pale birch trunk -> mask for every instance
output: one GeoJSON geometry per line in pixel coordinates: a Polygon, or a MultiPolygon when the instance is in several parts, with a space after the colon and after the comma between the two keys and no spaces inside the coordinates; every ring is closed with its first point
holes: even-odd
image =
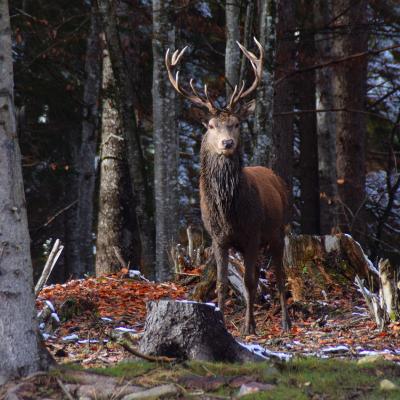
{"type": "Polygon", "coordinates": [[[154,163],[155,220],[156,232],[156,279],[161,282],[172,278],[172,263],[170,259],[170,253],[177,239],[179,225],[178,200],[178,179],[179,137],[177,127],[176,102],[176,95],[168,79],[164,62],[165,54],[168,48],[175,49],[175,29],[170,18],[173,11],[173,0],[153,0],[153,80],[153,134],[155,154],[154,163]]]}
{"type": "Polygon", "coordinates": [[[103,61],[103,92],[101,141],[100,158],[100,180],[96,250],[96,276],[116,272],[122,267],[130,266],[136,269],[139,258],[139,250],[135,242],[136,216],[134,210],[134,205],[130,183],[129,172],[126,155],[126,141],[122,133],[120,117],[118,112],[113,75],[109,56],[106,51],[103,61]],[[127,265],[121,265],[117,257],[116,252],[122,256],[127,265]]]}
{"type": "Polygon", "coordinates": [[[262,80],[257,92],[254,130],[255,130],[256,137],[253,155],[253,164],[271,167],[271,153],[275,153],[276,150],[274,144],[272,135],[274,116],[273,118],[274,104],[274,73],[276,38],[276,0],[266,0],[261,3],[260,22],[260,42],[265,50],[265,60],[262,80]]]}
{"type": "MultiPolygon", "coordinates": [[[[317,113],[318,160],[320,203],[320,234],[329,234],[338,224],[338,214],[337,205],[338,195],[336,165],[336,119],[335,112],[331,111],[317,113]]],[[[331,0],[317,0],[314,5],[315,42],[316,50],[316,63],[329,62],[334,56],[332,48],[333,42],[332,31],[326,28],[331,20],[332,16],[332,4],[331,0]]],[[[334,95],[333,80],[335,69],[331,68],[316,69],[316,99],[315,106],[317,110],[328,110],[335,108],[334,99],[334,95]]]]}
{"type": "Polygon", "coordinates": [[[240,50],[236,42],[240,40],[240,31],[239,27],[240,17],[240,2],[237,0],[227,0],[225,4],[226,16],[226,39],[225,62],[225,77],[227,81],[226,88],[226,95],[228,99],[232,92],[232,88],[239,83],[240,50]]]}
{"type": "Polygon", "coordinates": [[[18,143],[13,95],[13,80],[12,47],[8,2],[3,0],[0,4],[0,132],[0,285],[0,386],[10,377],[17,377],[33,373],[41,368],[40,352],[33,291],[33,283],[29,236],[21,167],[21,157],[18,143]]]}

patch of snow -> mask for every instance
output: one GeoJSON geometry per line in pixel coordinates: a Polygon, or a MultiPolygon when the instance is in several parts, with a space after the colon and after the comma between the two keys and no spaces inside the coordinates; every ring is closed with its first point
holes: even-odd
{"type": "Polygon", "coordinates": [[[86,339],[82,340],[78,340],[79,345],[80,344],[84,344],[99,343],[99,340],[95,339],[86,339]]]}
{"type": "Polygon", "coordinates": [[[105,322],[112,322],[114,321],[110,318],[106,317],[101,317],[100,319],[105,322]]]}
{"type": "Polygon", "coordinates": [[[51,301],[47,300],[45,300],[46,305],[49,307],[52,312],[55,312],[55,309],[51,301]]]}
{"type": "Polygon", "coordinates": [[[240,342],[238,342],[241,346],[247,349],[253,353],[258,355],[267,359],[272,358],[277,358],[281,360],[288,361],[292,358],[292,355],[287,353],[281,352],[275,352],[262,347],[258,344],[248,344],[240,342]]]}
{"type": "Polygon", "coordinates": [[[51,314],[51,318],[53,319],[58,323],[60,323],[60,320],[58,315],[56,315],[58,314],[54,312],[52,313],[51,314]]]}
{"type": "Polygon", "coordinates": [[[56,336],[50,334],[45,332],[43,332],[41,333],[43,338],[45,341],[49,339],[56,339],[56,336]]]}
{"type": "Polygon", "coordinates": [[[75,334],[71,334],[71,335],[64,336],[62,339],[62,341],[69,342],[74,342],[78,340],[79,340],[79,336],[75,334]]]}
{"type": "Polygon", "coordinates": [[[391,354],[393,353],[389,350],[387,349],[382,351],[370,350],[359,350],[357,354],[361,356],[365,356],[380,355],[387,354],[391,354]]]}
{"type": "Polygon", "coordinates": [[[116,331],[126,333],[126,332],[133,333],[137,332],[136,329],[132,328],[120,327],[115,328],[116,331]]]}
{"type": "Polygon", "coordinates": [[[43,330],[45,327],[45,323],[43,322],[39,324],[39,329],[43,330]]]}
{"type": "Polygon", "coordinates": [[[339,345],[337,346],[329,346],[321,349],[321,352],[326,354],[327,353],[340,353],[347,352],[350,350],[348,346],[343,345],[339,345]]]}

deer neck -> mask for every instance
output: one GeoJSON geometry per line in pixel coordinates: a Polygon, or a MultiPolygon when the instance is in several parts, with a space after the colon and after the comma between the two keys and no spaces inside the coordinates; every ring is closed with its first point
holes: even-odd
{"type": "Polygon", "coordinates": [[[228,157],[209,151],[203,143],[201,150],[201,171],[200,178],[203,182],[207,204],[215,210],[221,217],[223,216],[229,219],[235,208],[236,201],[238,197],[242,171],[242,157],[239,147],[233,155],[228,157]]]}

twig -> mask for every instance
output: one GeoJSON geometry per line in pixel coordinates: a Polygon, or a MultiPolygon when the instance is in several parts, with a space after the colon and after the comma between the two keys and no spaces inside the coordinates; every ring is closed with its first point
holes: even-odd
{"type": "Polygon", "coordinates": [[[140,352],[131,346],[127,341],[128,340],[118,340],[117,343],[122,346],[125,350],[138,357],[152,362],[161,362],[170,363],[176,361],[176,360],[177,359],[164,356],[154,356],[146,355],[140,352]]]}
{"type": "Polygon", "coordinates": [[[47,220],[48,221],[39,227],[35,229],[37,231],[48,226],[51,223],[59,216],[63,213],[71,208],[76,204],[78,203],[78,200],[76,200],[71,203],[57,212],[51,217],[47,220]]]}
{"type": "Polygon", "coordinates": [[[37,296],[42,289],[43,287],[46,283],[56,263],[62,252],[64,247],[59,243],[61,243],[59,239],[58,238],[55,242],[51,251],[45,265],[40,278],[37,283],[35,287],[35,296],[37,296]]]}
{"type": "Polygon", "coordinates": [[[116,257],[118,260],[121,266],[121,268],[128,268],[128,266],[122,255],[120,251],[116,246],[112,246],[113,249],[116,257]]]}
{"type": "Polygon", "coordinates": [[[376,55],[382,52],[393,50],[400,48],[399,44],[391,46],[385,48],[356,53],[349,56],[339,58],[335,59],[322,63],[310,66],[306,68],[301,69],[292,71],[275,82],[275,87],[282,83],[282,81],[291,77],[299,73],[306,72],[327,67],[331,66],[351,60],[356,58],[363,57],[371,55],[376,55]]]}
{"type": "Polygon", "coordinates": [[[61,389],[68,399],[69,400],[74,400],[74,399],[66,387],[61,381],[59,378],[56,378],[56,380],[61,389]]]}

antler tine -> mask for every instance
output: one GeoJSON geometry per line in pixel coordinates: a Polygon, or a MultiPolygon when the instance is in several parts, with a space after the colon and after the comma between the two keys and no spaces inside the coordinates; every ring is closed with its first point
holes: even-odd
{"type": "Polygon", "coordinates": [[[262,70],[263,68],[264,50],[262,46],[255,37],[254,40],[259,50],[260,54],[258,58],[255,54],[248,50],[242,45],[238,41],[237,43],[240,49],[249,61],[253,69],[255,77],[253,82],[251,86],[244,92],[244,83],[241,89],[234,97],[232,96],[228,106],[231,110],[239,100],[246,97],[252,93],[258,86],[261,80],[262,70]]]}
{"type": "Polygon", "coordinates": [[[207,101],[207,102],[210,106],[211,107],[215,110],[219,110],[220,109],[216,107],[210,97],[209,97],[207,84],[205,84],[204,87],[204,93],[206,97],[207,101]]]}
{"type": "Polygon", "coordinates": [[[219,109],[215,106],[211,100],[208,95],[207,90],[205,90],[206,100],[202,98],[194,87],[193,83],[193,79],[191,79],[190,84],[191,89],[193,93],[189,92],[179,85],[179,71],[177,71],[174,78],[172,71],[172,67],[175,67],[180,61],[188,47],[187,46],[181,50],[182,51],[177,50],[173,53],[170,59],[170,49],[167,49],[165,57],[165,63],[169,79],[172,85],[176,91],[194,103],[199,106],[206,107],[211,112],[209,113],[215,114],[219,109]]]}
{"type": "Polygon", "coordinates": [[[233,101],[236,95],[238,88],[238,87],[239,86],[235,85],[233,93],[232,93],[228,104],[227,109],[230,110],[233,104],[233,101]]]}

